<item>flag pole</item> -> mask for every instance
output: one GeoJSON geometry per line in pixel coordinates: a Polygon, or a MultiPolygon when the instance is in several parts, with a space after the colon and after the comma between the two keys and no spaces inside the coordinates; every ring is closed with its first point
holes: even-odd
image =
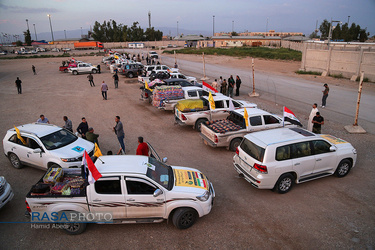
{"type": "Polygon", "coordinates": [[[249,96],[252,97],[258,97],[259,95],[259,94],[255,92],[255,78],[254,74],[255,76],[254,70],[255,72],[254,63],[254,58],[252,58],[252,74],[253,86],[253,90],[251,94],[249,92],[249,96]]]}
{"type": "Polygon", "coordinates": [[[285,106],[283,106],[283,127],[285,127],[285,106]]]}

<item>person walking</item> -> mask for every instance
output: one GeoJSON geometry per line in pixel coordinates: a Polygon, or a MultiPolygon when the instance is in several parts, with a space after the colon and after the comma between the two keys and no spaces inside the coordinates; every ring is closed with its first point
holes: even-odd
{"type": "Polygon", "coordinates": [[[103,100],[107,100],[107,96],[108,86],[105,82],[104,79],[101,85],[101,90],[103,98],[103,100]]]}
{"type": "Polygon", "coordinates": [[[94,133],[94,130],[91,126],[86,133],[85,136],[86,136],[86,140],[87,140],[93,143],[97,143],[98,147],[99,145],[98,139],[99,135],[94,133]]]}
{"type": "Polygon", "coordinates": [[[239,92],[240,86],[242,82],[239,76],[237,74],[236,78],[236,82],[235,80],[236,86],[236,92],[235,96],[239,96],[239,92]]]}
{"type": "Polygon", "coordinates": [[[118,83],[119,79],[117,72],[113,75],[112,79],[113,77],[114,81],[115,89],[119,88],[118,87],[118,83]]]}
{"type": "Polygon", "coordinates": [[[93,75],[90,73],[89,74],[87,77],[91,87],[93,87],[94,86],[95,88],[95,83],[94,85],[93,79],[93,75]]]}
{"type": "Polygon", "coordinates": [[[314,117],[312,121],[313,125],[313,130],[312,132],[316,134],[321,134],[321,125],[324,125],[324,119],[320,114],[320,112],[317,112],[315,117],[314,117]]]}
{"type": "Polygon", "coordinates": [[[138,146],[136,150],[136,155],[140,155],[149,156],[149,149],[148,144],[143,141],[143,137],[138,137],[138,146]]]}
{"type": "Polygon", "coordinates": [[[65,123],[66,124],[62,127],[70,131],[71,132],[73,132],[72,128],[72,124],[71,120],[69,120],[67,116],[64,116],[63,119],[65,123]]]}
{"type": "Polygon", "coordinates": [[[312,109],[310,113],[308,121],[307,130],[312,132],[313,130],[313,125],[312,121],[314,117],[315,117],[317,112],[319,112],[318,107],[317,109],[317,105],[315,102],[312,107],[312,109]]]}
{"type": "Polygon", "coordinates": [[[77,128],[77,132],[80,134],[83,139],[87,138],[86,137],[86,133],[88,132],[88,123],[85,117],[82,117],[82,121],[77,128]]]}
{"type": "Polygon", "coordinates": [[[221,88],[222,92],[221,93],[225,95],[227,94],[227,84],[226,79],[224,79],[221,85],[221,88]]]}
{"type": "Polygon", "coordinates": [[[232,75],[231,75],[229,79],[228,77],[228,91],[227,95],[230,97],[233,97],[233,91],[235,83],[235,82],[232,75]]]}
{"type": "Polygon", "coordinates": [[[212,82],[212,87],[216,89],[214,90],[218,90],[218,85],[217,80],[216,78],[214,82],[212,82]]]}
{"type": "Polygon", "coordinates": [[[33,64],[32,66],[32,70],[35,76],[36,75],[37,75],[35,66],[33,64]]]}
{"type": "Polygon", "coordinates": [[[18,94],[22,94],[22,88],[21,84],[22,82],[19,78],[18,76],[15,82],[15,84],[17,88],[18,94]]]}
{"type": "Polygon", "coordinates": [[[323,92],[322,103],[321,107],[324,108],[325,108],[326,104],[326,100],[328,96],[329,90],[328,84],[324,84],[325,89],[321,92],[323,92]]]}
{"type": "Polygon", "coordinates": [[[116,124],[114,128],[113,126],[113,131],[114,131],[117,137],[121,147],[118,153],[119,155],[121,151],[122,150],[125,155],[125,148],[124,139],[125,135],[122,122],[120,120],[120,116],[116,116],[115,119],[116,124]]]}
{"type": "Polygon", "coordinates": [[[37,123],[48,123],[49,125],[49,120],[42,114],[41,113],[39,120],[38,118],[37,123]]]}
{"type": "Polygon", "coordinates": [[[101,68],[100,64],[97,65],[98,73],[99,74],[101,74],[101,68]]]}

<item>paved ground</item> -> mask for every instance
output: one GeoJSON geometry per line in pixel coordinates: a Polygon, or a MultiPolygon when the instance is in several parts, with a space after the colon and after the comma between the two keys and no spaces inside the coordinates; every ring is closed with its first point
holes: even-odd
{"type": "MultiPolygon", "coordinates": [[[[112,129],[115,115],[121,116],[125,126],[127,154],[134,154],[137,145],[136,138],[141,135],[155,147],[161,156],[167,156],[169,164],[194,167],[203,171],[213,182],[217,195],[212,213],[198,220],[192,228],[183,231],[175,229],[171,223],[126,225],[89,225],[84,235],[68,236],[57,230],[32,229],[29,224],[0,224],[0,240],[2,249],[27,248],[81,248],[85,247],[106,248],[199,248],[312,249],[370,249],[375,247],[375,194],[374,148],[375,136],[372,132],[364,135],[350,135],[343,128],[349,119],[337,112],[339,100],[332,96],[332,107],[325,109],[327,121],[323,131],[350,141],[358,150],[358,164],[346,178],[329,177],[295,186],[292,191],[284,195],[279,195],[268,190],[257,190],[238,176],[232,166],[233,153],[222,149],[214,149],[204,145],[195,131],[188,127],[174,126],[172,113],[160,111],[139,100],[140,86],[136,81],[120,77],[119,89],[115,90],[111,76],[107,69],[103,74],[93,76],[97,87],[91,88],[85,75],[75,76],[58,72],[62,58],[45,59],[0,60],[0,115],[1,139],[11,126],[34,122],[42,113],[54,124],[63,125],[62,115],[68,115],[76,128],[82,116],[86,117],[90,126],[98,133],[102,151],[115,150],[119,147],[112,129]],[[109,101],[103,101],[98,85],[104,80],[109,84],[109,101]],[[23,82],[23,95],[17,95],[14,81],[18,75],[23,82]],[[31,64],[36,65],[38,75],[32,75],[31,64]],[[333,120],[330,115],[336,113],[333,120]]],[[[34,168],[13,169],[4,154],[0,159],[0,174],[5,176],[15,191],[15,198],[0,211],[0,221],[26,222],[24,198],[30,187],[42,176],[43,172],[34,168]]],[[[294,99],[285,92],[276,95],[271,91],[260,90],[262,96],[254,101],[262,108],[280,114],[284,102],[305,123],[310,110],[309,99],[317,90],[320,94],[320,85],[315,85],[315,81],[301,81],[308,94],[303,98],[294,99]]],[[[100,62],[100,57],[84,57],[79,59],[95,64],[100,62]]],[[[228,66],[219,69],[220,75],[238,71],[228,66]]],[[[283,78],[284,85],[292,79],[294,88],[300,88],[295,79],[283,78]]],[[[239,99],[250,100],[244,88],[239,99]]],[[[193,67],[185,72],[199,77],[193,67]]],[[[374,125],[370,117],[367,121],[372,129],[374,125]]],[[[186,66],[181,61],[181,70],[186,66]]],[[[269,78],[276,77],[269,73],[269,78]]],[[[375,99],[373,94],[370,101],[375,99]]]]}

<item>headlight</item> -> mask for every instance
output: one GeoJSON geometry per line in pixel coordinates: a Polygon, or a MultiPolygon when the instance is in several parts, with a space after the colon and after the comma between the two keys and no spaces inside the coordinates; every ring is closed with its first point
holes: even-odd
{"type": "Polygon", "coordinates": [[[75,162],[80,160],[77,158],[62,158],[60,159],[64,162],[75,162]]]}
{"type": "Polygon", "coordinates": [[[6,180],[4,176],[0,176],[0,185],[3,186],[6,184],[6,180]]]}
{"type": "Polygon", "coordinates": [[[211,194],[207,191],[205,191],[202,195],[198,196],[195,197],[201,201],[203,201],[203,202],[208,200],[210,195],[211,194]]]}
{"type": "Polygon", "coordinates": [[[357,152],[355,148],[352,149],[353,154],[357,154],[357,152]]]}

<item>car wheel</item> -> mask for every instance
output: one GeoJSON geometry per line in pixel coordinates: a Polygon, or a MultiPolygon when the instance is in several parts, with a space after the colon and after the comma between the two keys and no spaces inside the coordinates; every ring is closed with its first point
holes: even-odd
{"type": "Polygon", "coordinates": [[[193,209],[191,208],[179,208],[174,212],[172,220],[176,228],[181,229],[186,229],[192,226],[195,222],[198,216],[197,212],[193,209]]]}
{"type": "Polygon", "coordinates": [[[73,73],[72,71],[73,75],[78,75],[78,71],[73,71],[73,73]]]}
{"type": "Polygon", "coordinates": [[[17,155],[13,153],[10,153],[8,157],[8,159],[9,159],[11,163],[14,168],[21,169],[23,166],[19,159],[17,155]]]}
{"type": "Polygon", "coordinates": [[[350,160],[346,159],[343,159],[339,164],[335,172],[335,175],[340,178],[346,176],[349,172],[352,166],[352,164],[350,160]]]}
{"type": "Polygon", "coordinates": [[[64,73],[67,73],[68,71],[68,69],[64,69],[64,73]]]}
{"type": "Polygon", "coordinates": [[[128,72],[128,77],[131,78],[135,77],[134,76],[132,72],[130,72],[129,74],[128,72]]]}
{"type": "Polygon", "coordinates": [[[240,144],[241,143],[241,139],[240,138],[236,138],[232,140],[230,144],[230,150],[234,152],[235,152],[237,148],[240,144]]]}
{"type": "Polygon", "coordinates": [[[294,176],[291,174],[284,174],[282,175],[281,175],[276,184],[274,190],[281,194],[282,194],[286,193],[291,190],[292,186],[293,188],[294,180],[294,176]]]}
{"type": "Polygon", "coordinates": [[[60,165],[53,163],[55,164],[53,164],[48,168],[61,168],[61,166],[58,166],[60,165]]]}
{"type": "Polygon", "coordinates": [[[96,69],[92,69],[92,73],[95,74],[97,73],[97,70],[96,69]]]}
{"type": "Polygon", "coordinates": [[[199,119],[196,123],[195,125],[195,129],[199,132],[201,131],[201,128],[202,124],[206,122],[208,120],[203,119],[199,119]]]}
{"type": "Polygon", "coordinates": [[[83,233],[85,231],[87,224],[85,223],[63,223],[65,224],[61,224],[63,229],[66,234],[73,235],[77,235],[83,233]]]}

